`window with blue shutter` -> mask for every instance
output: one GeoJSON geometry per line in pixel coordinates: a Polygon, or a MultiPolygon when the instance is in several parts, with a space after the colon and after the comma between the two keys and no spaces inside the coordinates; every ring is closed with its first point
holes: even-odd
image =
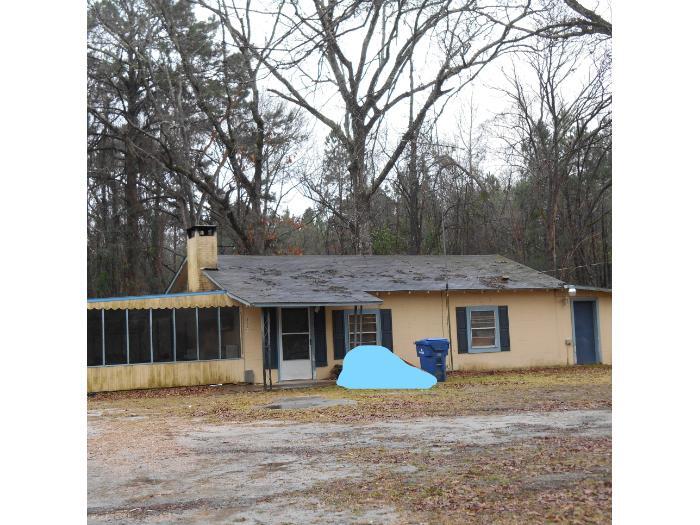
{"type": "Polygon", "coordinates": [[[461,307],[456,308],[457,331],[458,353],[486,353],[510,351],[509,319],[507,306],[481,306],[461,307]]]}

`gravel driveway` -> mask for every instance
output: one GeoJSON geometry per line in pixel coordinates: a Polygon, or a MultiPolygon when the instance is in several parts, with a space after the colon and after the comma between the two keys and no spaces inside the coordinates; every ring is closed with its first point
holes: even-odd
{"type": "MultiPolygon", "coordinates": [[[[553,436],[566,436],[582,441],[609,438],[611,434],[611,410],[578,410],[429,418],[376,422],[368,424],[298,423],[275,420],[246,423],[211,424],[199,418],[152,419],[142,415],[133,417],[104,409],[88,412],[88,523],[256,523],[275,524],[296,523],[315,524],[338,523],[424,523],[426,518],[408,513],[389,502],[343,506],[330,502],[323,489],[371,478],[378,470],[388,471],[409,481],[418,469],[411,461],[385,462],[381,453],[371,461],[354,460],[365,452],[385,451],[387,459],[393,454],[428,454],[453,460],[462,451],[546,440],[553,436]]],[[[562,479],[587,477],[578,471],[542,475],[530,484],[545,489],[562,479]]],[[[433,476],[441,467],[437,460],[428,473],[433,476]]]]}

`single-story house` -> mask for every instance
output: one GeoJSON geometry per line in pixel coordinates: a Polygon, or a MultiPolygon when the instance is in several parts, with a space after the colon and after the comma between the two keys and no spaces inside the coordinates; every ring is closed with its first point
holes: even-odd
{"type": "Polygon", "coordinates": [[[350,349],[365,343],[385,346],[407,361],[418,365],[414,341],[429,337],[449,338],[448,370],[482,370],[598,363],[611,363],[611,289],[575,287],[499,255],[453,256],[218,256],[216,226],[202,225],[187,229],[187,258],[163,295],[88,299],[88,392],[131,389],[242,382],[262,383],[265,370],[273,382],[325,379],[350,349]]]}

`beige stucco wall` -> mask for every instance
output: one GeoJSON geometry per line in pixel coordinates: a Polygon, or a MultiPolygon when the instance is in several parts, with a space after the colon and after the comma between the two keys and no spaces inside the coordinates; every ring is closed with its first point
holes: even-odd
{"type": "Polygon", "coordinates": [[[600,339],[602,358],[602,362],[606,364],[612,364],[612,294],[599,294],[598,299],[598,311],[600,331],[600,339]]]}
{"type": "Polygon", "coordinates": [[[573,364],[573,346],[566,343],[571,337],[571,319],[569,302],[563,291],[548,290],[474,294],[470,293],[453,293],[451,297],[451,318],[453,325],[453,341],[456,341],[456,306],[507,305],[510,329],[510,352],[471,354],[463,354],[453,353],[455,369],[466,370],[477,370],[565,365],[573,364]]]}
{"type": "MultiPolygon", "coordinates": [[[[453,291],[447,296],[444,292],[418,293],[377,293],[384,303],[379,307],[392,309],[394,353],[416,365],[420,364],[415,352],[414,340],[430,337],[451,337],[451,359],[447,367],[457,370],[478,370],[570,365],[575,363],[574,346],[570,344],[572,337],[571,301],[563,290],[547,291],[491,292],[482,293],[453,291]],[[461,354],[457,353],[456,307],[478,305],[509,306],[511,350],[507,352],[476,354],[461,354]],[[448,331],[448,300],[450,318],[448,331]]],[[[244,381],[244,370],[253,370],[255,383],[262,383],[263,379],[261,308],[241,306],[225,298],[240,307],[241,335],[241,359],[233,360],[94,367],[88,368],[88,391],[98,391],[240,382],[244,381]]],[[[599,338],[602,361],[608,364],[612,363],[612,302],[610,293],[578,291],[577,298],[591,297],[597,299],[599,338]]],[[[326,330],[328,366],[317,368],[317,379],[328,379],[332,367],[343,362],[333,359],[332,311],[352,308],[326,307],[326,330]]],[[[273,382],[278,382],[277,371],[273,370],[273,382]]]]}
{"type": "MultiPolygon", "coordinates": [[[[452,361],[447,365],[454,370],[483,370],[574,365],[575,353],[572,337],[572,320],[571,301],[564,290],[532,291],[528,290],[515,292],[450,292],[449,299],[445,293],[380,293],[383,303],[380,307],[392,309],[394,353],[412,363],[419,366],[414,343],[418,339],[429,337],[451,337],[452,361]],[[511,350],[507,352],[472,354],[457,353],[456,307],[478,305],[508,306],[510,330],[511,350]],[[447,322],[448,300],[450,316],[450,330],[447,322]]],[[[597,299],[599,338],[603,364],[612,364],[611,313],[611,294],[599,292],[579,292],[577,298],[592,297],[597,299]]],[[[261,349],[260,309],[247,308],[252,321],[250,335],[246,337],[247,351],[246,368],[254,368],[256,381],[260,383],[262,375],[262,352],[254,349],[261,349]]],[[[326,307],[327,366],[317,368],[317,379],[328,378],[332,367],[343,362],[333,358],[332,310],[349,309],[353,307],[326,307]]],[[[273,381],[277,381],[277,373],[273,370],[273,381]]]]}
{"type": "MultiPolygon", "coordinates": [[[[262,309],[253,307],[241,307],[241,329],[242,345],[244,354],[246,370],[252,370],[254,374],[254,383],[263,383],[263,364],[262,335],[262,309]]],[[[272,370],[272,379],[273,383],[278,381],[277,370],[272,370]]]]}
{"type": "MultiPolygon", "coordinates": [[[[472,292],[451,291],[448,298],[446,293],[385,293],[379,294],[383,301],[381,308],[391,308],[392,314],[394,353],[416,365],[420,364],[414,346],[414,340],[429,337],[451,337],[451,360],[447,366],[456,370],[500,369],[574,364],[573,345],[567,345],[566,340],[571,338],[571,316],[570,303],[564,291],[472,292]],[[508,306],[511,344],[510,352],[474,354],[461,354],[457,353],[456,308],[462,306],[474,306],[478,305],[508,306]],[[449,299],[450,324],[449,331],[447,317],[449,299]]],[[[341,361],[333,360],[331,310],[343,308],[329,308],[327,312],[328,354],[330,366],[341,361]]]]}

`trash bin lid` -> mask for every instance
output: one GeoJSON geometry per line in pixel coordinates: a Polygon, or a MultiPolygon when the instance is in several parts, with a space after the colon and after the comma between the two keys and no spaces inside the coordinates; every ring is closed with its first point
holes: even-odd
{"type": "Polygon", "coordinates": [[[446,352],[449,348],[449,340],[445,338],[425,338],[414,342],[418,346],[426,347],[430,348],[434,350],[446,352]]]}

